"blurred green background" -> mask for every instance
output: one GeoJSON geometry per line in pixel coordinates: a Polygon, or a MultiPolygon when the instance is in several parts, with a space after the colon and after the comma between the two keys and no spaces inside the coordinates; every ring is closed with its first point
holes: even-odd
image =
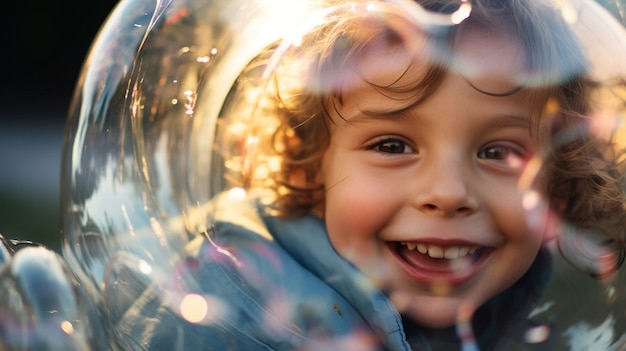
{"type": "MultiPolygon", "coordinates": [[[[61,3],[44,0],[23,0],[19,1],[2,1],[0,6],[0,27],[2,63],[0,103],[0,231],[6,238],[30,240],[42,243],[56,250],[60,247],[61,235],[60,188],[60,170],[64,123],[72,94],[84,59],[98,30],[118,1],[112,0],[87,1],[65,0],[61,3]]],[[[625,18],[625,0],[598,0],[619,18],[625,18]]]]}

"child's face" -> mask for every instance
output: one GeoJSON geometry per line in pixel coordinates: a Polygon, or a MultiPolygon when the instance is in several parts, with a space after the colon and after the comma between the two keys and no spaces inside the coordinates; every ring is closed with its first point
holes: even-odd
{"type": "MultiPolygon", "coordinates": [[[[324,158],[322,175],[326,190],[325,219],[331,242],[339,253],[376,282],[390,297],[400,312],[427,326],[438,327],[453,325],[465,307],[471,311],[518,280],[528,269],[541,247],[546,209],[520,186],[520,178],[537,150],[528,92],[523,90],[509,96],[495,97],[478,92],[461,76],[449,73],[434,94],[422,103],[401,112],[393,112],[407,104],[378,93],[371,85],[359,84],[343,95],[343,103],[334,119],[331,142],[324,158]],[[377,117],[363,112],[372,111],[387,111],[377,117]]],[[[485,77],[478,80],[482,85],[496,88],[505,84],[501,77],[485,77]]]]}

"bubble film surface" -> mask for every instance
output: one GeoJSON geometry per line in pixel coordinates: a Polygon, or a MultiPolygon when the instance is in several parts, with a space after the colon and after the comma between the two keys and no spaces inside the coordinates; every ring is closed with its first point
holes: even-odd
{"type": "MultiPolygon", "coordinates": [[[[528,0],[528,17],[542,19],[534,24],[491,15],[508,9],[508,2],[460,1],[426,1],[182,0],[148,1],[122,0],[103,26],[87,58],[75,93],[66,130],[63,171],[63,257],[96,310],[83,313],[101,320],[107,339],[88,334],[80,339],[94,349],[185,349],[218,347],[228,349],[401,349],[427,342],[433,349],[460,346],[465,350],[491,349],[620,350],[626,348],[626,281],[622,265],[626,249],[622,158],[626,63],[626,34],[621,17],[623,2],[528,0]],[[354,111],[378,121],[428,103],[451,75],[487,99],[507,99],[525,94],[532,113],[525,121],[537,147],[527,154],[505,143],[469,152],[472,157],[498,160],[496,173],[517,172],[514,188],[520,195],[516,205],[528,230],[543,236],[522,275],[486,303],[462,302],[453,325],[439,333],[418,331],[420,323],[403,325],[408,341],[383,341],[388,322],[367,320],[361,306],[377,311],[380,301],[388,301],[395,315],[411,320],[411,293],[386,290],[391,275],[380,262],[362,261],[339,249],[344,260],[322,254],[333,251],[329,241],[317,242],[327,229],[318,218],[333,219],[320,203],[345,180],[325,184],[319,175],[329,164],[323,150],[342,138],[340,125],[354,111]],[[277,213],[289,213],[293,219],[284,220],[277,213]]],[[[448,296],[481,273],[474,267],[495,257],[493,245],[478,245],[488,239],[422,242],[407,240],[393,244],[393,251],[408,266],[423,268],[432,273],[410,275],[434,297],[448,296]]],[[[18,256],[9,268],[10,255],[0,250],[0,263],[8,291],[18,292],[18,256]]],[[[419,147],[399,138],[375,144],[379,152],[422,155],[419,147]]],[[[451,174],[439,173],[441,182],[449,181],[451,174]]],[[[449,101],[450,105],[462,103],[461,97],[449,101]]],[[[406,184],[389,184],[391,190],[406,184]]]]}
{"type": "Polygon", "coordinates": [[[29,242],[11,242],[0,236],[0,251],[3,253],[0,272],[0,281],[3,297],[0,307],[0,347],[4,350],[103,350],[108,349],[108,343],[99,316],[89,298],[60,256],[52,251],[29,242]]]}

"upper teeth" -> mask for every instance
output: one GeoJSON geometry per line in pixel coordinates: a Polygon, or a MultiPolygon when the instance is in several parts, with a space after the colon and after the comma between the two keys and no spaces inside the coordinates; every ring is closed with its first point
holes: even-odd
{"type": "Polygon", "coordinates": [[[432,258],[436,258],[455,259],[461,257],[467,256],[469,254],[474,254],[478,247],[474,246],[451,246],[443,247],[438,245],[432,244],[419,243],[409,242],[401,242],[402,245],[406,246],[409,250],[413,250],[417,249],[420,253],[425,254],[432,258]]]}

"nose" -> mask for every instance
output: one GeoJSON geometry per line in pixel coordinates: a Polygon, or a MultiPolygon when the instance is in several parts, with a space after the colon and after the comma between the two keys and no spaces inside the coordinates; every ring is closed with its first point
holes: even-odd
{"type": "Polygon", "coordinates": [[[420,211],[430,215],[434,215],[442,217],[447,217],[466,216],[475,212],[478,207],[478,200],[475,194],[472,193],[471,185],[475,180],[476,175],[466,170],[462,163],[452,159],[448,161],[444,160],[435,161],[421,169],[417,175],[419,186],[416,194],[414,194],[414,206],[420,211]]]}

